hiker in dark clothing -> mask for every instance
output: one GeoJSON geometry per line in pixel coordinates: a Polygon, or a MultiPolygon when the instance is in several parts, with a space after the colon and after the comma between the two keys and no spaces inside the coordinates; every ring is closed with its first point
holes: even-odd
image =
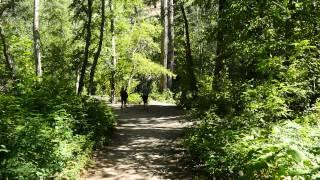
{"type": "Polygon", "coordinates": [[[128,92],[127,94],[126,88],[125,90],[122,86],[120,93],[121,99],[121,109],[126,108],[127,101],[128,97],[128,92]]]}
{"type": "Polygon", "coordinates": [[[146,86],[142,88],[142,97],[144,105],[144,107],[145,109],[148,102],[149,91],[147,87],[146,86]]]}

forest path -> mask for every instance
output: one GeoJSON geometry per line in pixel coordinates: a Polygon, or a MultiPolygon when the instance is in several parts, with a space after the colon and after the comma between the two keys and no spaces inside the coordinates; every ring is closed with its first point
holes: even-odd
{"type": "Polygon", "coordinates": [[[129,106],[126,110],[121,110],[119,105],[114,105],[115,112],[118,116],[118,126],[108,146],[98,152],[94,157],[95,163],[89,168],[87,178],[89,180],[109,179],[116,180],[128,180],[171,179],[191,179],[190,172],[183,161],[184,154],[184,150],[181,143],[184,132],[184,127],[188,126],[184,119],[184,112],[176,107],[171,105],[149,105],[146,111],[143,106],[137,105],[129,106]]]}

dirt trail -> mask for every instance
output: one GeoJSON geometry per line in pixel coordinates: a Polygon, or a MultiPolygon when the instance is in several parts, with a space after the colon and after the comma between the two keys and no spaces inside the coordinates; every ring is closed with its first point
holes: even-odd
{"type": "Polygon", "coordinates": [[[184,112],[174,106],[164,105],[150,105],[147,110],[143,110],[143,106],[135,105],[130,107],[123,111],[117,106],[114,107],[118,117],[119,124],[110,144],[95,155],[95,164],[89,169],[88,173],[87,180],[109,179],[116,180],[133,180],[166,179],[192,179],[189,172],[181,160],[184,154],[184,150],[181,145],[181,138],[183,134],[183,128],[187,125],[183,122],[184,112]]]}

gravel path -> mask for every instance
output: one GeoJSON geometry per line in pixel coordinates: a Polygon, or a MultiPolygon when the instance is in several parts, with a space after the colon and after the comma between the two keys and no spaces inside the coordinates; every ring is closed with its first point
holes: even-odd
{"type": "Polygon", "coordinates": [[[150,105],[146,111],[141,105],[129,106],[126,110],[121,110],[118,104],[114,106],[115,110],[118,115],[118,120],[119,124],[110,144],[95,155],[95,163],[89,168],[87,178],[89,180],[109,179],[116,180],[121,180],[178,179],[192,179],[189,172],[185,166],[182,159],[184,156],[184,150],[181,145],[181,138],[183,135],[183,129],[187,124],[183,122],[184,112],[174,106],[157,104],[159,105],[150,105]]]}

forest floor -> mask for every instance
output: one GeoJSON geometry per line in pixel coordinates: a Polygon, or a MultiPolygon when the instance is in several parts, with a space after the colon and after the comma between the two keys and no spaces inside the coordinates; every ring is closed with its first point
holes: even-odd
{"type": "Polygon", "coordinates": [[[89,168],[86,178],[88,180],[110,179],[115,180],[128,180],[171,179],[192,179],[193,172],[190,169],[187,164],[189,164],[186,159],[185,152],[182,145],[182,140],[184,133],[184,128],[189,125],[184,119],[184,112],[175,106],[166,104],[154,103],[145,110],[142,105],[130,105],[126,110],[121,110],[119,105],[113,106],[117,115],[118,123],[117,129],[111,138],[110,142],[107,146],[95,153],[94,162],[89,168]]]}

